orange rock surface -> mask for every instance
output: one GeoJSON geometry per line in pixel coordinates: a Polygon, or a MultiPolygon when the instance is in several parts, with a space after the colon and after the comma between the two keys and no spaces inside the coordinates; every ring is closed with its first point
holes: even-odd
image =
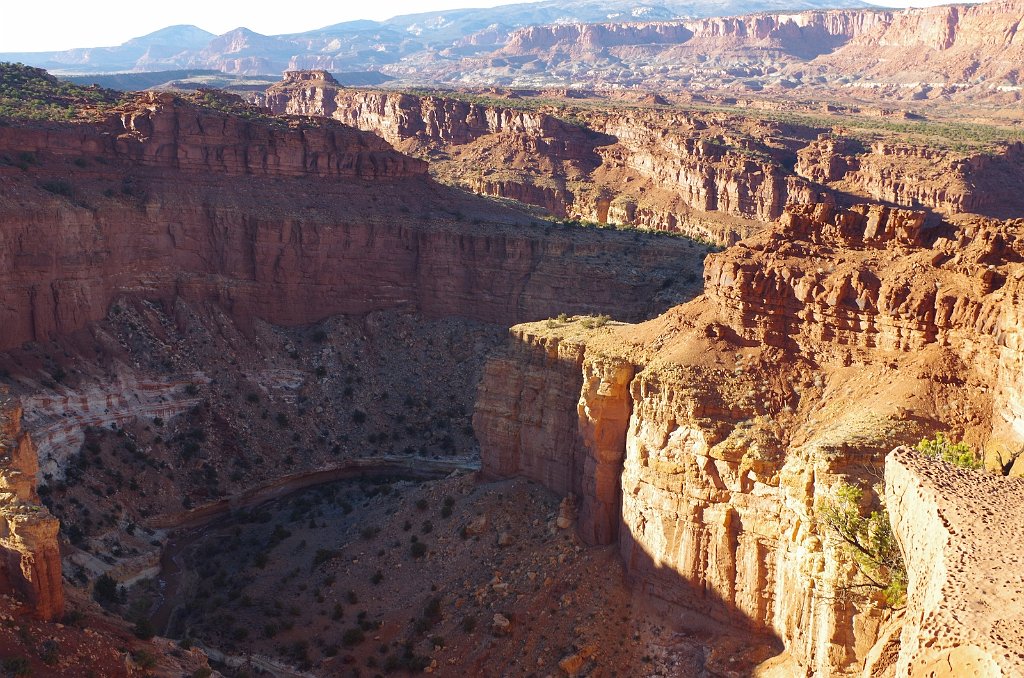
{"type": "Polygon", "coordinates": [[[48,621],[59,619],[65,610],[61,573],[61,560],[57,535],[60,524],[40,502],[36,489],[37,453],[29,435],[21,429],[22,409],[4,399],[0,404],[0,506],[0,593],[12,593],[23,601],[37,618],[48,621]]]}
{"type": "Polygon", "coordinates": [[[904,447],[887,456],[885,470],[887,503],[893,527],[906,554],[910,597],[900,640],[901,649],[895,669],[895,676],[932,676],[939,678],[966,676],[1008,676],[1024,674],[1024,661],[1020,649],[1024,627],[1024,613],[1019,602],[1024,583],[1019,564],[1024,525],[1020,515],[1024,499],[1024,480],[962,469],[923,457],[904,447]]]}
{"type": "MultiPolygon", "coordinates": [[[[830,205],[791,206],[777,225],[707,260],[705,295],[645,324],[594,327],[580,320],[515,327],[506,353],[493,359],[481,384],[474,424],[482,449],[484,472],[494,476],[521,474],[578,497],[580,536],[596,544],[616,539],[630,579],[636,587],[688,609],[777,637],[787,649],[773,675],[847,675],[875,669],[879,653],[871,648],[899,618],[869,595],[855,595],[856,570],[816,519],[816,508],[846,482],[872,490],[889,449],[943,429],[989,449],[1015,449],[1020,444],[1018,287],[1024,277],[1017,261],[1022,223],[973,220],[928,227],[922,213],[876,206],[841,209],[830,205]],[[618,537],[599,528],[618,522],[618,537]]],[[[912,576],[911,604],[918,600],[912,576]]]]}

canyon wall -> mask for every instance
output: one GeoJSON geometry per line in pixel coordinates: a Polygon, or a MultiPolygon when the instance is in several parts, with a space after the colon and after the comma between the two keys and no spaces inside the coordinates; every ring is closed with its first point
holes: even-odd
{"type": "Polygon", "coordinates": [[[266,103],[274,112],[326,116],[377,134],[404,150],[425,153],[440,149],[455,157],[433,163],[436,174],[448,181],[487,195],[511,198],[542,207],[555,215],[683,233],[722,243],[731,243],[758,230],[764,222],[780,217],[786,203],[827,200],[827,194],[769,158],[729,146],[700,115],[627,110],[615,114],[588,116],[585,126],[564,121],[549,111],[471,102],[450,98],[342,88],[327,73],[315,72],[289,72],[285,81],[268,89],[266,103]]]}
{"type": "MultiPolygon", "coordinates": [[[[875,506],[883,494],[876,483],[887,451],[943,429],[989,450],[1018,448],[1022,421],[1016,401],[1001,396],[1019,388],[1020,342],[1003,331],[1019,318],[1020,255],[1016,239],[1024,223],[981,221],[927,228],[924,214],[875,206],[841,209],[828,204],[790,207],[779,224],[707,260],[705,295],[648,323],[592,328],[576,320],[514,327],[506,354],[495,358],[481,385],[474,423],[482,449],[484,473],[495,476],[522,474],[576,496],[593,517],[580,521],[580,535],[594,544],[617,540],[630,580],[641,589],[690,610],[743,625],[782,641],[784,672],[847,676],[874,669],[890,636],[883,631],[899,621],[869,589],[861,589],[856,568],[817,518],[817,509],[847,483],[860,486],[875,506]],[[620,530],[610,538],[592,526],[617,522],[620,530]],[[541,422],[527,437],[516,435],[525,422],[541,422]],[[618,487],[609,494],[605,483],[618,476],[618,487]],[[538,395],[559,392],[555,402],[538,395]]],[[[910,601],[917,601],[917,580],[911,578],[910,601]]]]}
{"type": "Polygon", "coordinates": [[[413,138],[423,142],[435,141],[456,145],[467,144],[486,135],[506,133],[519,136],[534,143],[551,145],[550,149],[539,146],[528,150],[543,154],[547,151],[565,159],[582,159],[593,153],[593,143],[585,130],[546,113],[524,109],[495,107],[491,105],[435,96],[419,96],[395,92],[359,90],[342,87],[325,71],[287,72],[284,80],[268,89],[264,103],[275,113],[333,118],[355,128],[373,132],[395,146],[413,138]]]}
{"type": "Polygon", "coordinates": [[[37,453],[30,437],[21,427],[22,407],[0,393],[0,590],[14,592],[37,618],[49,621],[58,620],[63,613],[64,604],[58,536],[59,523],[41,503],[36,491],[37,453]]]}
{"type": "Polygon", "coordinates": [[[548,26],[529,26],[511,32],[504,45],[495,53],[506,56],[521,56],[559,51],[577,53],[626,46],[643,46],[648,49],[655,47],[663,49],[678,46],[709,51],[756,47],[780,49],[798,56],[809,58],[832,51],[850,40],[892,20],[892,12],[839,10],[835,11],[815,11],[786,14],[755,14],[733,17],[718,17],[671,22],[586,24],[559,24],[548,26]]]}
{"type": "Polygon", "coordinates": [[[1015,192],[1008,190],[1024,173],[1024,143],[1006,143],[991,152],[968,152],[891,142],[875,142],[865,149],[856,141],[842,137],[826,136],[799,150],[795,173],[809,180],[845,192],[868,196],[875,200],[908,207],[932,209],[942,214],[976,213],[1005,218],[1020,213],[1024,204],[1015,192]]]}
{"type": "Polygon", "coordinates": [[[685,284],[679,277],[678,256],[701,263],[684,242],[661,242],[649,248],[629,234],[529,226],[528,216],[458,193],[429,181],[423,162],[399,154],[378,138],[328,121],[310,127],[252,121],[197,108],[161,94],[119,112],[103,125],[0,127],[0,156],[32,159],[28,168],[0,165],[0,281],[6,303],[0,311],[0,348],[69,333],[105,315],[112,298],[121,292],[166,300],[176,295],[219,303],[243,323],[257,317],[283,324],[304,324],[338,313],[360,314],[385,308],[410,307],[432,316],[455,315],[504,324],[571,311],[639,318],[647,311],[632,300],[653,298],[661,288],[685,284]]]}

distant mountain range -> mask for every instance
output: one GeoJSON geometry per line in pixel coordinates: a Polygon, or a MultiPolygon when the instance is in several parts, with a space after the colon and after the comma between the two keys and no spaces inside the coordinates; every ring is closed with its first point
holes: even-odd
{"type": "Polygon", "coordinates": [[[89,47],[53,52],[0,53],[0,61],[12,61],[40,67],[60,75],[204,69],[242,76],[265,75],[279,76],[284,70],[318,68],[334,71],[382,71],[407,59],[420,63],[425,57],[453,60],[482,55],[502,46],[516,29],[533,25],[606,22],[653,21],[700,17],[727,16],[758,12],[789,12],[814,9],[868,7],[858,0],[671,0],[649,3],[624,0],[548,0],[543,2],[506,5],[487,9],[462,9],[403,15],[384,21],[351,21],[295,34],[268,36],[241,27],[218,36],[191,25],[171,26],[113,47],[89,47]]]}

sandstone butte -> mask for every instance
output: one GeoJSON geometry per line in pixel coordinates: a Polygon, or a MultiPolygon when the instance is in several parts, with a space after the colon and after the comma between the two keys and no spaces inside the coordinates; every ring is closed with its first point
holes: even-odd
{"type": "MultiPolygon", "coordinates": [[[[638,325],[584,322],[579,316],[514,326],[508,345],[487,367],[473,420],[486,477],[524,475],[578,501],[578,534],[590,544],[617,544],[632,584],[671,605],[777,638],[786,651],[761,669],[761,675],[1019,675],[1024,669],[1020,646],[1019,579],[1009,570],[1016,553],[1004,548],[1020,531],[1012,519],[1021,481],[953,471],[895,448],[942,428],[995,452],[1019,445],[1023,222],[961,216],[928,226],[924,213],[876,205],[809,204],[785,206],[777,222],[705,261],[704,295],[638,325]],[[886,609],[875,596],[850,593],[854,568],[816,523],[813,510],[844,480],[858,481],[884,471],[885,493],[909,569],[908,604],[902,612],[886,609]]],[[[508,324],[569,309],[639,320],[655,311],[622,300],[652,298],[665,280],[608,267],[600,255],[639,256],[633,267],[657,271],[681,256],[682,246],[667,240],[661,253],[631,251],[627,233],[599,241],[529,229],[509,210],[507,221],[483,230],[456,218],[420,225],[379,218],[380,211],[407,208],[412,215],[442,199],[470,214],[482,204],[429,181],[425,163],[403,155],[377,137],[329,121],[265,124],[196,108],[168,95],[153,95],[126,106],[98,125],[0,126],[0,145],[9,153],[32,153],[39,163],[30,179],[14,168],[0,170],[0,276],[4,348],[69,334],[102,317],[116,294],[200,300],[218,304],[234,317],[300,325],[334,314],[411,306],[428,315],[455,315],[508,324]],[[40,187],[39,179],[70,176],[75,183],[60,196],[40,187]],[[289,194],[300,214],[274,201],[289,194]]],[[[38,462],[16,404],[4,409],[3,583],[41,618],[54,619],[62,608],[56,521],[37,504],[33,481],[38,462]]]]}
{"type": "Polygon", "coordinates": [[[1015,560],[1016,514],[1020,481],[937,466],[906,450],[888,454],[898,443],[913,443],[940,425],[993,449],[1019,445],[1020,293],[1024,272],[1018,265],[1022,222],[969,219],[928,230],[922,213],[876,206],[842,209],[827,205],[791,206],[777,225],[707,260],[704,295],[647,323],[589,328],[580,320],[514,326],[505,353],[490,360],[473,421],[482,447],[484,473],[494,478],[521,474],[579,499],[579,535],[591,544],[616,543],[634,585],[688,609],[745,625],[781,641],[786,650],[758,675],[1019,675],[1024,668],[1020,640],[1020,582],[1015,560]],[[815,508],[841,484],[883,474],[893,524],[907,557],[910,584],[907,608],[893,612],[870,596],[843,595],[855,572],[815,520],[815,508]]]}

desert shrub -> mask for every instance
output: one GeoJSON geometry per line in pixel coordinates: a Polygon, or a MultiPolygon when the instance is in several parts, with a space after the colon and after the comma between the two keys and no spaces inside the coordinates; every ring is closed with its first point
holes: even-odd
{"type": "Polygon", "coordinates": [[[33,675],[31,664],[27,658],[21,657],[10,657],[3,660],[3,668],[9,675],[21,678],[33,675]]]}
{"type": "Polygon", "coordinates": [[[155,634],[155,629],[150,621],[145,618],[141,618],[134,624],[133,632],[136,637],[142,640],[150,640],[155,634]]]}
{"type": "Polygon", "coordinates": [[[604,326],[611,319],[610,316],[602,314],[596,316],[584,318],[581,322],[581,325],[586,329],[595,329],[604,326]]]}
{"type": "Polygon", "coordinates": [[[73,194],[73,188],[67,181],[61,180],[49,180],[39,185],[42,189],[53,194],[67,197],[71,197],[73,194]]]}
{"type": "Polygon", "coordinates": [[[116,602],[118,595],[116,581],[107,574],[103,574],[96,580],[93,591],[93,595],[96,600],[102,604],[116,602]]]}
{"type": "Polygon", "coordinates": [[[360,627],[357,626],[351,627],[345,631],[342,637],[342,642],[344,645],[349,647],[357,645],[361,643],[365,640],[365,632],[360,627]]]}
{"type": "Polygon", "coordinates": [[[132,658],[137,665],[145,670],[149,670],[155,668],[158,662],[158,658],[152,653],[145,650],[138,650],[132,654],[132,658]]]}
{"type": "Polygon", "coordinates": [[[976,470],[984,468],[984,461],[964,442],[954,443],[942,433],[938,432],[933,439],[924,438],[914,447],[918,452],[965,469],[976,470]]]}
{"type": "Polygon", "coordinates": [[[839,483],[834,499],[822,500],[817,509],[816,518],[838,542],[840,548],[854,563],[868,586],[881,590],[889,607],[901,606],[905,599],[907,581],[906,564],[892,529],[888,513],[884,506],[872,511],[866,516],[862,514],[863,490],[847,483],[839,483]]]}
{"type": "Polygon", "coordinates": [[[55,640],[50,639],[43,641],[40,652],[40,658],[47,666],[55,666],[59,661],[59,652],[60,648],[58,643],[55,640]]]}
{"type": "Polygon", "coordinates": [[[417,541],[417,542],[411,544],[410,548],[410,552],[413,558],[421,558],[426,555],[428,549],[425,543],[417,541]]]}
{"type": "Polygon", "coordinates": [[[338,555],[338,550],[318,548],[314,556],[312,567],[314,569],[320,565],[330,560],[338,555]]]}

